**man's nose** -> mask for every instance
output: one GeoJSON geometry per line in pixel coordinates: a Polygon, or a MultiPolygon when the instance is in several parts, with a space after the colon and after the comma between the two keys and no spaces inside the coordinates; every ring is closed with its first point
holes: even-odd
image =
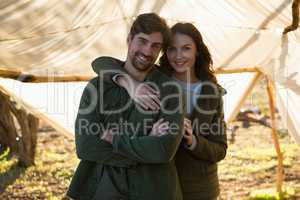
{"type": "Polygon", "coordinates": [[[145,45],[143,49],[143,54],[146,56],[151,56],[153,51],[152,52],[152,48],[151,45],[145,45]]]}

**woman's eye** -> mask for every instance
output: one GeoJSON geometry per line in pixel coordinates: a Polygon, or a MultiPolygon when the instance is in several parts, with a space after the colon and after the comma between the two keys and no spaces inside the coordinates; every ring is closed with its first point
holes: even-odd
{"type": "Polygon", "coordinates": [[[166,50],[170,52],[176,51],[175,50],[175,48],[174,47],[170,47],[166,50]]]}

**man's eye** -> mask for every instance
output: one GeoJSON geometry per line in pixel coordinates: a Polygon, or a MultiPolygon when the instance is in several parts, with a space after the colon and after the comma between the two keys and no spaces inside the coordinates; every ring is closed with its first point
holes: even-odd
{"type": "Polygon", "coordinates": [[[148,42],[146,40],[142,39],[141,39],[138,41],[142,44],[146,44],[148,42]]]}
{"type": "Polygon", "coordinates": [[[156,49],[160,49],[162,46],[159,44],[155,45],[153,45],[153,48],[156,49]]]}

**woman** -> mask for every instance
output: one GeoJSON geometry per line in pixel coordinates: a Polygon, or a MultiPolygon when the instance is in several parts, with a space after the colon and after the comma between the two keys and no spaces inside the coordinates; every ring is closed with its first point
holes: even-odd
{"type": "Polygon", "coordinates": [[[166,53],[161,57],[160,62],[161,67],[167,71],[181,87],[186,94],[187,114],[184,122],[185,132],[183,145],[178,151],[176,155],[176,165],[182,188],[184,200],[216,199],[219,194],[219,184],[217,172],[217,162],[225,158],[227,147],[227,141],[225,133],[226,129],[224,120],[222,96],[225,92],[218,84],[211,68],[213,63],[210,53],[203,41],[200,33],[191,23],[177,23],[171,28],[172,36],[172,42],[166,53]]]}
{"type": "MultiPolygon", "coordinates": [[[[211,68],[213,63],[210,53],[203,41],[200,33],[191,23],[177,23],[171,28],[172,38],[171,44],[160,59],[160,69],[174,80],[185,94],[186,100],[186,114],[184,122],[185,133],[184,138],[175,157],[176,165],[182,188],[184,200],[210,200],[217,199],[219,192],[219,184],[217,170],[217,163],[225,157],[227,148],[226,129],[224,120],[222,96],[226,91],[219,86],[211,68]]],[[[114,76],[114,81],[126,89],[131,97],[142,106],[146,109],[159,109],[159,95],[151,87],[133,80],[129,80],[122,77],[114,76]],[[139,87],[139,90],[134,90],[139,87]]],[[[162,134],[167,128],[166,122],[159,121],[153,126],[157,129],[161,129],[162,134]]],[[[94,71],[98,72],[102,70],[98,67],[93,65],[94,71]]]]}

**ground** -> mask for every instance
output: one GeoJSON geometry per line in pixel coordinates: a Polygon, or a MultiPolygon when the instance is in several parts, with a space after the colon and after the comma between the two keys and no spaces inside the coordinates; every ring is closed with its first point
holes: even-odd
{"type": "MultiPolygon", "coordinates": [[[[13,199],[48,199],[52,200],[57,199],[63,199],[71,178],[78,163],[75,153],[74,140],[59,133],[53,130],[47,130],[41,129],[38,135],[38,143],[35,166],[25,168],[18,166],[16,158],[10,156],[9,152],[2,152],[0,155],[0,200],[13,199]]],[[[257,124],[253,124],[248,128],[243,128],[241,122],[235,122],[229,126],[239,126],[234,138],[234,143],[230,142],[227,154],[226,159],[219,163],[219,175],[221,187],[221,199],[228,200],[250,199],[251,195],[256,197],[256,199],[276,199],[268,197],[269,190],[276,188],[276,168],[277,164],[276,153],[273,143],[270,128],[257,124]],[[262,191],[264,195],[260,197],[254,194],[262,191]]],[[[280,140],[281,147],[284,157],[284,188],[288,191],[289,195],[288,199],[300,199],[300,151],[294,140],[290,137],[285,129],[281,129],[280,123],[278,133],[280,140]]],[[[263,93],[262,87],[256,89],[251,97],[256,96],[251,104],[266,105],[265,98],[260,97],[263,93]]],[[[263,106],[259,108],[263,113],[267,111],[267,107],[263,106]]],[[[253,100],[253,98],[249,98],[246,104],[253,100]]],[[[229,133],[229,139],[232,140],[232,136],[229,133]]]]}
{"type": "MultiPolygon", "coordinates": [[[[249,199],[252,194],[260,190],[264,190],[264,194],[268,194],[267,189],[276,189],[276,173],[277,161],[276,152],[273,143],[270,129],[260,125],[254,125],[247,129],[242,128],[238,130],[234,144],[230,144],[226,158],[226,159],[219,163],[219,175],[222,192],[222,199],[249,199]]],[[[284,187],[287,188],[290,195],[289,199],[300,199],[300,159],[299,148],[290,136],[285,133],[281,133],[280,141],[281,147],[284,157],[284,187]]]]}
{"type": "MultiPolygon", "coordinates": [[[[69,139],[63,135],[54,131],[39,132],[36,160],[36,165],[26,169],[18,166],[16,158],[9,158],[4,152],[0,158],[0,199],[4,200],[9,199],[63,199],[71,177],[78,162],[75,154],[74,143],[73,139],[69,139]]],[[[264,189],[275,188],[276,182],[276,153],[272,141],[270,129],[260,125],[254,125],[247,129],[240,128],[237,133],[234,144],[229,144],[229,147],[226,159],[219,164],[219,174],[221,186],[222,199],[249,199],[250,194],[260,189],[264,189]]],[[[280,135],[281,148],[284,154],[285,178],[284,185],[290,189],[290,193],[294,193],[299,195],[289,199],[300,199],[300,159],[299,148],[292,139],[285,132],[280,135]]]]}

